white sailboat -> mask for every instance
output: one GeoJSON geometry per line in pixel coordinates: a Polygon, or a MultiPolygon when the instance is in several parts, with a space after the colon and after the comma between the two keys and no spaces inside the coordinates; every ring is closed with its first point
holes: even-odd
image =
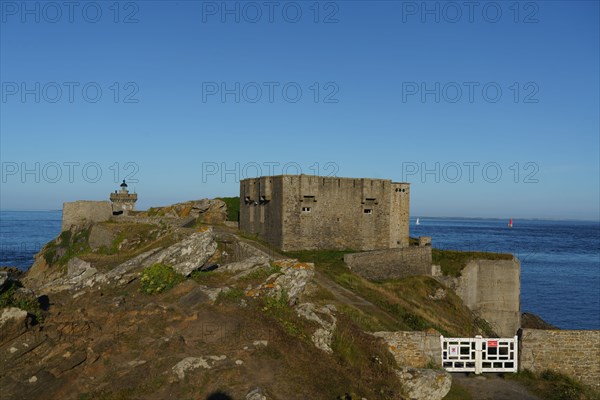
{"type": "Polygon", "coordinates": [[[418,217],[416,220],[416,225],[420,225],[420,221],[418,217]]]}

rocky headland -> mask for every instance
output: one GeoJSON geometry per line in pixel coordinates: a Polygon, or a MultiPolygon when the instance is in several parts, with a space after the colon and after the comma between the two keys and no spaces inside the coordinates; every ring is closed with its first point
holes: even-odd
{"type": "Polygon", "coordinates": [[[22,276],[15,270],[0,271],[0,392],[3,399],[248,399],[443,399],[452,386],[452,376],[433,364],[402,365],[385,339],[387,331],[418,331],[456,336],[481,334],[494,336],[493,328],[473,312],[442,281],[424,276],[386,282],[370,282],[352,273],[343,263],[343,252],[301,252],[284,255],[240,231],[227,218],[227,205],[221,200],[205,199],[108,218],[102,221],[75,220],[37,254],[30,270],[22,276]]]}

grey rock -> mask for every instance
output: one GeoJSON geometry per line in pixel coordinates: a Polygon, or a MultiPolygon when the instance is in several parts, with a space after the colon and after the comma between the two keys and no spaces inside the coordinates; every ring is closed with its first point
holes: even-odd
{"type": "Polygon", "coordinates": [[[410,399],[415,400],[440,400],[444,398],[450,390],[452,382],[452,378],[450,374],[442,370],[421,369],[404,367],[395,372],[401,381],[404,390],[410,399]]]}
{"type": "Polygon", "coordinates": [[[265,257],[253,256],[241,261],[231,263],[223,265],[215,270],[221,272],[231,272],[235,273],[239,272],[238,277],[244,276],[258,269],[265,268],[266,269],[270,268],[269,259],[265,257]]]}
{"type": "Polygon", "coordinates": [[[331,346],[334,331],[335,331],[337,320],[332,312],[336,311],[335,306],[329,304],[318,308],[313,303],[302,303],[296,307],[296,312],[299,316],[311,321],[316,322],[320,327],[316,329],[311,338],[316,347],[328,353],[333,353],[331,346]]]}
{"type": "Polygon", "coordinates": [[[2,292],[3,291],[6,284],[8,283],[9,279],[9,275],[7,271],[0,271],[0,292],[2,292]]]}
{"type": "Polygon", "coordinates": [[[29,326],[29,319],[27,311],[14,307],[8,307],[10,308],[5,308],[0,311],[0,345],[15,338],[26,332],[29,326]]]}
{"type": "Polygon", "coordinates": [[[143,266],[147,266],[156,263],[164,263],[172,266],[175,271],[185,276],[189,276],[192,272],[201,267],[207,262],[217,249],[217,243],[214,239],[212,228],[206,231],[195,233],[184,239],[162,250],[143,261],[143,266]]]}
{"type": "Polygon", "coordinates": [[[245,398],[247,400],[268,400],[265,390],[259,387],[257,387],[248,392],[245,398]]]}
{"type": "Polygon", "coordinates": [[[80,276],[91,268],[92,268],[90,263],[75,257],[69,260],[67,264],[67,277],[72,278],[80,276]]]}
{"type": "Polygon", "coordinates": [[[282,292],[285,291],[288,296],[290,305],[293,305],[297,303],[307,284],[311,280],[314,275],[314,265],[307,263],[299,263],[294,260],[279,262],[282,266],[280,275],[275,278],[273,282],[274,286],[282,292]]]}
{"type": "Polygon", "coordinates": [[[220,356],[191,357],[185,358],[172,367],[172,371],[175,376],[179,380],[183,380],[185,377],[187,372],[199,368],[210,369],[217,363],[222,361],[226,359],[225,355],[220,356]]]}

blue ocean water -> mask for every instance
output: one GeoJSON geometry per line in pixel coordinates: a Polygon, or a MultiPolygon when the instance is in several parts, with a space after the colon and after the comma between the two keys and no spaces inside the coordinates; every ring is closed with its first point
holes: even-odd
{"type": "MultiPolygon", "coordinates": [[[[506,220],[486,219],[438,218],[420,217],[420,225],[415,225],[415,218],[411,219],[410,236],[432,236],[434,246],[438,248],[477,251],[511,252],[521,260],[521,301],[522,311],[535,313],[547,321],[563,329],[600,329],[600,224],[596,222],[574,221],[516,220],[512,229],[508,229],[506,220]]],[[[33,262],[33,256],[46,243],[60,233],[61,211],[0,211],[0,266],[16,266],[26,271],[33,262]]]]}
{"type": "Polygon", "coordinates": [[[26,270],[32,265],[34,255],[49,241],[53,239],[60,233],[61,229],[62,211],[0,211],[0,266],[11,266],[26,270]]]}

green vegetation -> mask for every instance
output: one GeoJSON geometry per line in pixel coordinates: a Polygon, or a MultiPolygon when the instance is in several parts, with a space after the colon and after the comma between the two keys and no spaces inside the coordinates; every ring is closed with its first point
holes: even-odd
{"type": "Polygon", "coordinates": [[[141,274],[141,283],[140,292],[147,294],[158,294],[173,287],[184,280],[186,278],[175,272],[172,267],[159,263],[157,263],[144,269],[141,274]]]}
{"type": "Polygon", "coordinates": [[[440,265],[443,274],[448,276],[459,277],[463,268],[467,265],[469,261],[476,259],[497,260],[513,260],[513,254],[484,252],[474,252],[450,250],[444,250],[432,248],[432,260],[433,264],[440,265]]]}
{"type": "Polygon", "coordinates": [[[514,374],[506,374],[505,378],[519,381],[529,388],[535,394],[546,400],[600,400],[600,393],[586,386],[579,383],[573,379],[560,373],[548,370],[542,372],[538,374],[532,372],[528,370],[524,370],[514,374]]]}
{"type": "Polygon", "coordinates": [[[115,254],[119,252],[119,247],[120,245],[126,237],[126,232],[123,231],[118,233],[116,238],[113,241],[113,242],[109,248],[103,246],[99,249],[99,253],[105,255],[110,255],[115,254]]]}
{"type": "Polygon", "coordinates": [[[304,331],[303,326],[304,324],[300,322],[298,317],[289,305],[289,298],[287,292],[283,291],[278,297],[266,296],[259,298],[259,305],[263,314],[276,320],[286,333],[297,338],[308,341],[308,337],[304,331]]]}
{"type": "Polygon", "coordinates": [[[90,232],[91,228],[88,228],[77,231],[73,234],[71,230],[61,232],[58,238],[48,243],[45,248],[44,253],[44,258],[47,264],[50,265],[56,264],[60,266],[66,265],[69,260],[74,257],[84,253],[89,252],[90,248],[88,242],[90,232]]]}
{"type": "Polygon", "coordinates": [[[262,282],[267,278],[272,275],[281,272],[281,267],[276,265],[272,262],[270,263],[271,267],[268,269],[258,269],[244,276],[240,280],[244,282],[251,282],[258,283],[262,282]]]}
{"type": "Polygon", "coordinates": [[[35,322],[39,323],[43,322],[42,311],[40,307],[40,303],[34,295],[23,291],[18,290],[24,286],[18,280],[9,280],[6,285],[2,293],[0,293],[0,309],[7,307],[15,307],[26,311],[31,315],[35,317],[35,322]]]}
{"type": "Polygon", "coordinates": [[[200,284],[213,287],[224,286],[228,281],[231,278],[232,274],[227,272],[207,271],[196,270],[191,273],[190,277],[195,281],[200,284]]]}
{"type": "Polygon", "coordinates": [[[242,289],[236,288],[231,288],[230,290],[226,291],[222,291],[218,294],[217,301],[217,302],[221,303],[222,302],[237,302],[243,298],[245,294],[245,293],[242,289]]]}
{"type": "Polygon", "coordinates": [[[240,197],[221,197],[219,199],[225,202],[227,207],[227,221],[239,221],[240,201],[240,197]]]}
{"type": "Polygon", "coordinates": [[[417,276],[404,279],[379,282],[371,282],[351,272],[344,263],[343,256],[351,250],[339,251],[324,250],[326,251],[306,251],[290,252],[286,254],[305,262],[314,262],[317,269],[329,276],[335,282],[354,292],[375,305],[381,310],[368,315],[357,309],[347,308],[343,311],[349,311],[348,316],[359,326],[368,331],[379,330],[424,330],[433,328],[446,336],[473,335],[483,333],[491,338],[496,336],[492,329],[482,321],[478,321],[474,315],[455,294],[433,278],[424,276],[417,276]],[[442,301],[431,298],[440,289],[447,293],[442,301]]]}

